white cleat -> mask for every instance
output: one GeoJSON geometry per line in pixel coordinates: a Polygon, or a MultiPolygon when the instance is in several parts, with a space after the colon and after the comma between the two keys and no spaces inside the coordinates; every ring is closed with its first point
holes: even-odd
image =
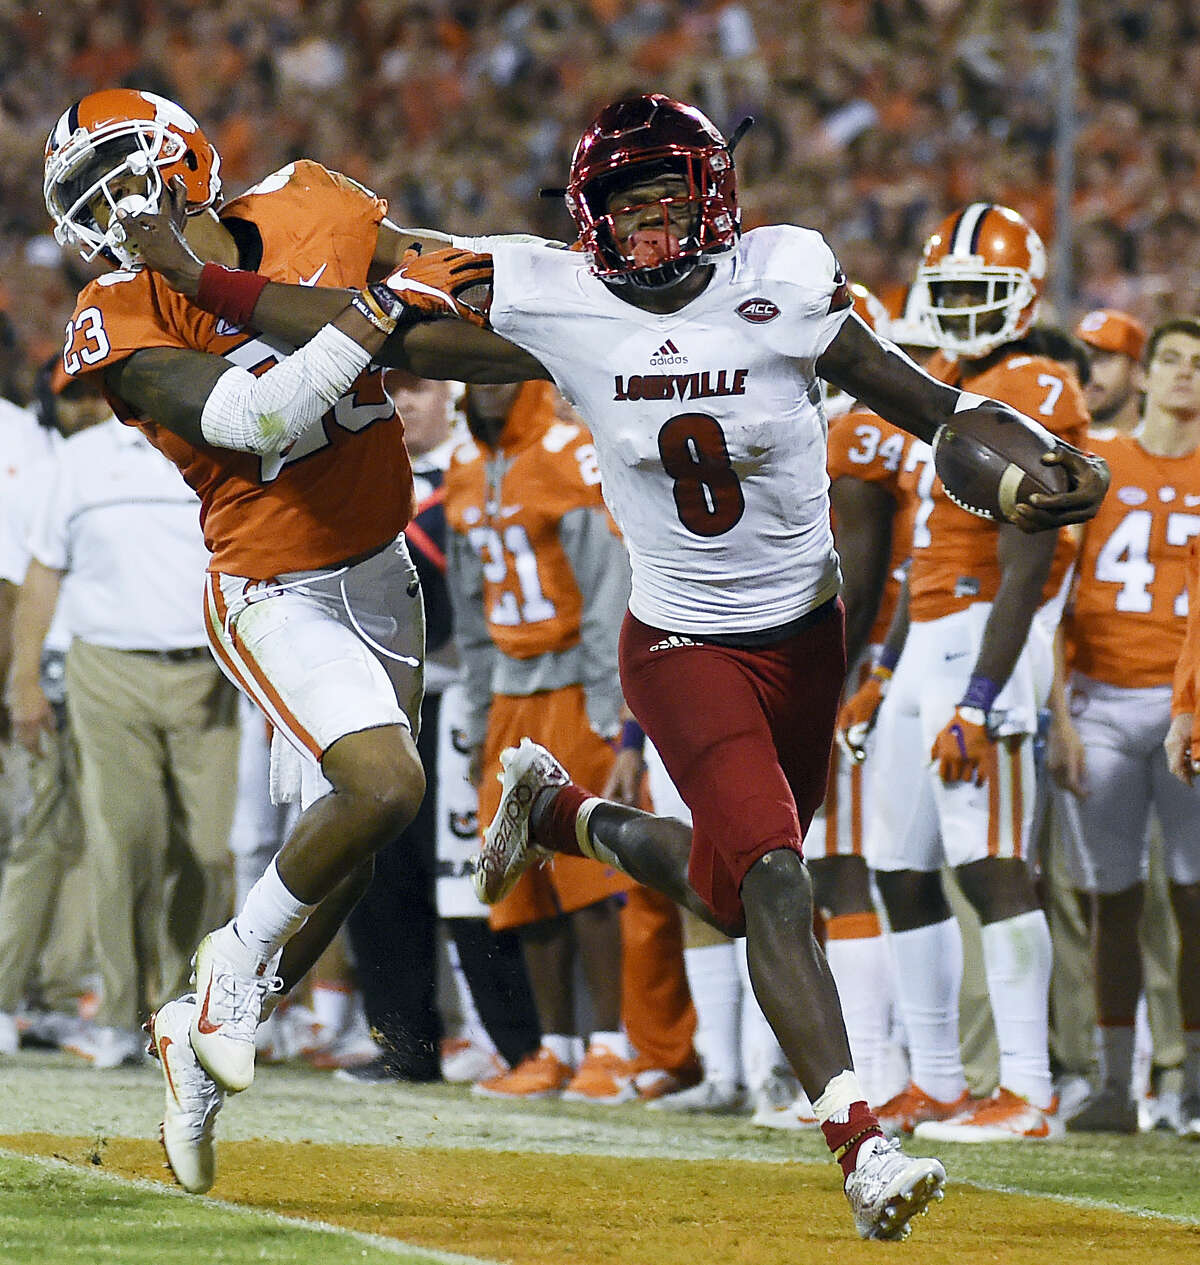
{"type": "Polygon", "coordinates": [[[281,989],[281,981],[267,974],[267,966],[260,974],[247,967],[249,953],[238,939],[230,923],[202,939],[194,959],[196,1008],[191,1027],[191,1045],[203,1067],[223,1090],[233,1093],[246,1089],[253,1082],[255,1059],[255,1036],[266,996],[281,989]]]}
{"type": "Polygon", "coordinates": [[[166,1085],[165,1110],[159,1134],[170,1166],[180,1185],[190,1193],[203,1194],[212,1186],[215,1174],[214,1121],[223,1104],[224,1094],[200,1064],[190,1044],[189,1031],[196,1008],[194,996],[189,995],[164,1004],[151,1018],[146,1026],[151,1038],[151,1053],[159,1060],[166,1085]]]}
{"type": "Polygon", "coordinates": [[[482,850],[476,858],[472,884],[477,896],[484,904],[494,904],[510,893],[524,872],[535,863],[549,858],[553,854],[530,841],[529,818],[538,792],[544,788],[567,785],[571,779],[550,751],[524,737],[518,747],[505,749],[500,756],[502,771],[498,777],[502,784],[502,797],[494,819],[485,831],[482,850]]]}
{"type": "Polygon", "coordinates": [[[906,1238],[910,1231],[909,1221],[916,1215],[925,1211],[930,1203],[942,1199],[946,1175],[942,1164],[935,1159],[909,1157],[903,1153],[897,1140],[869,1139],[863,1145],[854,1171],[845,1181],[845,1192],[851,1206],[858,1232],[862,1238],[897,1241],[906,1238]]]}

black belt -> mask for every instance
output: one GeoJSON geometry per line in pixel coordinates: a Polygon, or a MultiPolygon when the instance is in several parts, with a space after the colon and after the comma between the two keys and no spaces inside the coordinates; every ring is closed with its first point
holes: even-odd
{"type": "Polygon", "coordinates": [[[807,629],[823,622],[835,615],[838,609],[839,598],[835,596],[803,615],[785,624],[768,629],[727,635],[687,634],[698,641],[727,648],[752,650],[765,648],[777,644],[794,636],[807,629]]]}
{"type": "Polygon", "coordinates": [[[144,649],[131,650],[124,652],[151,658],[161,662],[170,663],[184,663],[209,658],[210,652],[207,646],[162,650],[144,649]]]}

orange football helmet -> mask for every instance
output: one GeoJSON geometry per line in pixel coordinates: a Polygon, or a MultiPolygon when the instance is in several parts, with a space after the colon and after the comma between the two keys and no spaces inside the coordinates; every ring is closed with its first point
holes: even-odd
{"type": "Polygon", "coordinates": [[[915,300],[938,348],[950,353],[971,358],[981,357],[1026,333],[1034,318],[1045,283],[1046,251],[1041,237],[1021,215],[1005,207],[990,203],[974,203],[945,219],[925,244],[922,262],[918,269],[915,300]]]}
{"type": "Polygon", "coordinates": [[[60,245],[75,244],[88,262],[101,253],[125,267],[138,267],[140,262],[126,244],[114,217],[119,198],[113,189],[133,177],[146,181],[141,195],[149,207],[157,206],[166,183],[178,175],[187,190],[187,213],[193,214],[212,206],[220,195],[219,156],[195,120],[179,105],[153,93],[128,89],[108,89],[89,94],[62,114],[50,134],[45,147],[44,197],[60,245]],[[108,227],[101,229],[93,209],[98,197],[108,201],[110,212],[108,227]]]}

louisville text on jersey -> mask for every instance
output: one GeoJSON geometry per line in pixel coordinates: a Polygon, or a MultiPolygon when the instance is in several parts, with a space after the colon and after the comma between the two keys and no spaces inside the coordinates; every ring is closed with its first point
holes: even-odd
{"type": "Polygon", "coordinates": [[[733,370],[704,371],[676,374],[616,375],[614,401],[663,400],[695,400],[707,398],[745,395],[748,369],[741,368],[733,370]]]}

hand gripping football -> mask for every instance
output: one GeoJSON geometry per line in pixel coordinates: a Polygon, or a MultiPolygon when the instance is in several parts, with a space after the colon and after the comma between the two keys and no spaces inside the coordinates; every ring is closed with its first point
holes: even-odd
{"type": "Polygon", "coordinates": [[[1056,449],[1057,442],[1051,433],[1014,409],[994,401],[984,400],[955,414],[953,420],[940,426],[933,439],[935,468],[950,500],[970,513],[996,521],[1010,521],[1018,505],[1035,493],[1057,494],[1069,490],[1069,477],[1059,465],[1043,465],[1040,458],[1056,449]]]}

